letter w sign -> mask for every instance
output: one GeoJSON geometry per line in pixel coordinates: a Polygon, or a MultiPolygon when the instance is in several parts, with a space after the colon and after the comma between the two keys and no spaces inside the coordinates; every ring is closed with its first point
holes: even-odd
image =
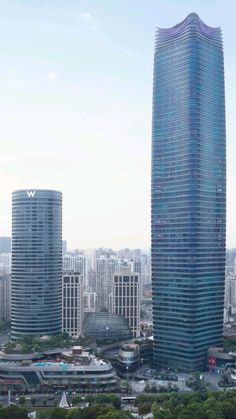
{"type": "Polygon", "coordinates": [[[28,198],[29,197],[34,197],[35,193],[35,191],[27,191],[28,198]]]}

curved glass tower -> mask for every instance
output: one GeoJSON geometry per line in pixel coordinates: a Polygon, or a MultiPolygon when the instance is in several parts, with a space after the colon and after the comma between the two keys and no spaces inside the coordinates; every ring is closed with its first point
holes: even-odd
{"type": "Polygon", "coordinates": [[[224,70],[221,28],[212,28],[203,23],[197,14],[192,13],[184,21],[170,29],[158,29],[155,48],[154,67],[152,148],[152,273],[153,295],[154,347],[154,360],[157,365],[189,371],[203,369],[206,365],[208,346],[222,346],[225,262],[226,181],[224,70]]]}
{"type": "Polygon", "coordinates": [[[11,303],[12,339],[28,335],[51,335],[61,333],[62,327],[62,196],[61,192],[49,190],[21,190],[13,192],[12,198],[12,268],[11,303]]]}

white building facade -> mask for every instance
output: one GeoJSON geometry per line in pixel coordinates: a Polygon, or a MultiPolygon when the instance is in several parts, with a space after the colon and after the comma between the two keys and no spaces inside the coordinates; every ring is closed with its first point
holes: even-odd
{"type": "Polygon", "coordinates": [[[109,292],[110,294],[112,291],[113,274],[119,270],[119,263],[118,259],[114,258],[114,257],[100,256],[100,258],[96,260],[96,282],[97,304],[98,310],[104,309],[104,308],[108,309],[109,306],[108,301],[109,292]]]}
{"type": "Polygon", "coordinates": [[[62,322],[63,332],[67,333],[72,337],[79,337],[82,332],[83,316],[83,276],[79,273],[72,272],[68,272],[63,274],[62,287],[62,322]]]}
{"type": "Polygon", "coordinates": [[[124,316],[127,320],[130,328],[132,332],[134,338],[139,337],[140,335],[140,275],[137,273],[125,272],[121,272],[123,273],[114,274],[113,278],[112,297],[112,310],[114,314],[120,314],[124,316]]]}

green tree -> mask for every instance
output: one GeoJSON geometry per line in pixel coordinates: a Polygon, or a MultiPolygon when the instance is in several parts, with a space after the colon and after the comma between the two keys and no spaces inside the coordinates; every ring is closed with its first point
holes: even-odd
{"type": "Polygon", "coordinates": [[[69,414],[69,418],[72,419],[96,419],[100,416],[103,416],[113,409],[112,408],[111,406],[107,406],[101,405],[98,404],[93,406],[82,409],[80,408],[71,410],[71,411],[69,414]]]}
{"type": "Polygon", "coordinates": [[[179,419],[190,419],[188,418],[195,419],[207,419],[207,417],[206,415],[203,407],[201,403],[195,402],[196,403],[191,403],[187,406],[183,407],[179,412],[179,413],[177,417],[179,419]]]}
{"type": "Polygon", "coordinates": [[[110,401],[109,396],[105,394],[97,394],[96,397],[96,403],[103,404],[109,403],[110,401]]]}
{"type": "Polygon", "coordinates": [[[154,419],[158,419],[159,416],[158,416],[160,412],[160,408],[156,402],[154,402],[151,407],[151,412],[153,413],[154,419]]]}
{"type": "MultiPolygon", "coordinates": [[[[176,419],[172,414],[170,410],[168,409],[166,410],[160,410],[160,411],[157,417],[159,419],[176,419]]],[[[188,419],[190,419],[189,417],[188,419]]]]}
{"type": "Polygon", "coordinates": [[[26,410],[27,409],[23,409],[14,405],[12,405],[9,407],[0,408],[0,418],[3,419],[28,419],[28,414],[26,410]]]}
{"type": "Polygon", "coordinates": [[[19,404],[22,406],[25,404],[26,400],[24,396],[20,396],[19,399],[19,404]]]}
{"type": "Polygon", "coordinates": [[[192,377],[189,378],[186,382],[187,385],[195,391],[206,391],[207,387],[207,383],[204,379],[201,372],[200,372],[197,371],[192,373],[192,377]]]}
{"type": "Polygon", "coordinates": [[[109,397],[110,401],[114,407],[114,408],[119,409],[120,409],[121,405],[121,400],[119,396],[118,398],[118,396],[114,394],[111,394],[107,397],[109,397]]]}
{"type": "Polygon", "coordinates": [[[113,411],[115,410],[107,412],[105,415],[98,416],[98,418],[96,419],[123,419],[132,418],[132,417],[128,412],[120,411],[113,411]]]}
{"type": "Polygon", "coordinates": [[[93,395],[86,395],[85,397],[85,401],[91,403],[93,403],[95,399],[93,395]]]}
{"type": "Polygon", "coordinates": [[[50,413],[50,419],[64,419],[68,418],[69,412],[64,409],[57,407],[53,409],[50,413]]]}
{"type": "Polygon", "coordinates": [[[223,409],[222,402],[215,400],[215,398],[210,395],[204,402],[203,404],[204,412],[205,412],[208,419],[224,419],[223,409]]]}
{"type": "Polygon", "coordinates": [[[82,400],[81,396],[79,395],[77,395],[73,397],[72,400],[72,404],[75,405],[81,402],[82,400]]]}
{"type": "Polygon", "coordinates": [[[141,404],[139,405],[138,408],[139,415],[143,416],[148,414],[149,412],[150,414],[151,408],[151,404],[149,402],[145,402],[147,403],[141,404]]]}
{"type": "Polygon", "coordinates": [[[235,405],[229,400],[225,400],[222,402],[222,406],[223,414],[225,419],[231,419],[235,417],[236,415],[235,405]]]}

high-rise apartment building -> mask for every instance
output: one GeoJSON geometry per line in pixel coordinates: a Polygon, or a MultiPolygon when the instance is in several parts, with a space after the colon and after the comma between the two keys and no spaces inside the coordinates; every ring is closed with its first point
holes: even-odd
{"type": "Polygon", "coordinates": [[[83,317],[83,276],[79,273],[72,272],[68,272],[63,275],[62,286],[63,286],[62,305],[62,318],[63,332],[68,333],[72,337],[79,337],[82,331],[83,317]]]}
{"type": "Polygon", "coordinates": [[[62,252],[63,258],[64,256],[67,252],[67,241],[66,240],[62,240],[62,252]]]}
{"type": "Polygon", "coordinates": [[[138,273],[133,273],[126,271],[125,272],[114,274],[113,278],[112,297],[112,309],[113,313],[119,315],[123,315],[127,320],[130,328],[132,332],[133,337],[140,337],[140,277],[138,273]]]}
{"type": "Polygon", "coordinates": [[[63,271],[67,272],[67,271],[79,273],[83,276],[83,282],[85,289],[87,289],[88,275],[87,276],[88,268],[88,261],[86,257],[82,254],[75,254],[77,255],[71,254],[66,254],[63,258],[63,271]]]}
{"type": "Polygon", "coordinates": [[[224,321],[227,322],[232,314],[236,312],[236,275],[234,274],[227,274],[225,280],[225,296],[224,300],[225,316],[224,321]]]}
{"type": "Polygon", "coordinates": [[[105,255],[101,255],[96,261],[96,282],[97,304],[97,308],[100,310],[105,308],[108,309],[108,295],[111,293],[112,289],[113,274],[119,271],[119,261],[114,257],[109,257],[105,255]]]}
{"type": "Polygon", "coordinates": [[[53,335],[61,332],[62,328],[62,214],[62,196],[61,192],[50,190],[21,190],[13,192],[12,201],[12,274],[11,297],[12,325],[12,338],[16,338],[28,335],[53,335]]]}
{"type": "Polygon", "coordinates": [[[96,270],[92,269],[89,269],[88,274],[88,287],[89,291],[96,292],[96,270]]]}
{"type": "Polygon", "coordinates": [[[207,350],[208,346],[220,346],[222,342],[225,263],[226,180],[224,70],[221,29],[208,26],[193,12],[182,22],[172,28],[157,30],[154,64],[152,149],[152,274],[153,296],[154,348],[154,361],[158,366],[179,368],[187,371],[200,370],[206,366],[207,350]]]}
{"type": "Polygon", "coordinates": [[[226,274],[236,274],[236,249],[226,249],[226,274]]]}
{"type": "Polygon", "coordinates": [[[11,272],[11,253],[1,253],[0,256],[0,274],[10,274],[11,272]]]}

